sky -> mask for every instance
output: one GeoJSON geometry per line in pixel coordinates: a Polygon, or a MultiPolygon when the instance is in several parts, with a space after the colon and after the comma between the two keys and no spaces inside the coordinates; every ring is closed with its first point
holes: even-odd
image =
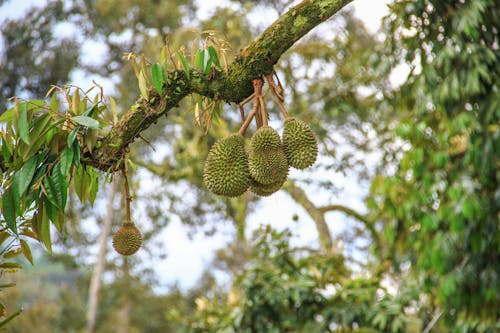
{"type": "MultiPolygon", "coordinates": [[[[164,240],[164,244],[167,254],[166,258],[155,263],[154,268],[160,279],[161,283],[165,286],[177,281],[181,287],[188,288],[196,283],[204,267],[211,261],[215,250],[230,242],[234,236],[234,229],[230,226],[225,226],[213,236],[207,238],[201,233],[196,234],[190,239],[186,228],[178,218],[173,217],[171,222],[164,230],[160,238],[164,240]]],[[[247,229],[247,236],[261,224],[268,223],[278,230],[289,228],[295,236],[292,240],[294,245],[317,246],[317,238],[316,229],[313,222],[302,208],[297,206],[284,191],[280,191],[260,201],[258,209],[249,217],[247,229]],[[299,215],[299,222],[291,223],[293,214],[299,215]]],[[[363,212],[364,207],[362,199],[367,190],[344,176],[330,172],[318,175],[305,172],[299,172],[292,170],[290,176],[299,178],[310,177],[327,177],[344,190],[341,193],[342,197],[335,197],[328,203],[341,203],[363,212]]],[[[381,18],[388,13],[387,4],[389,0],[355,0],[350,6],[355,7],[355,13],[365,24],[369,30],[376,31],[380,26],[381,18]]],[[[10,0],[0,8],[0,20],[17,17],[33,4],[45,4],[44,0],[10,0]]],[[[340,213],[332,212],[327,215],[327,220],[334,236],[343,230],[346,224],[346,217],[340,213]]],[[[224,0],[203,1],[199,0],[199,16],[208,16],[215,6],[224,0]]],[[[83,87],[91,85],[92,78],[77,72],[72,75],[72,83],[83,87]]],[[[276,18],[259,13],[249,19],[259,25],[266,26],[276,18]]],[[[145,172],[142,186],[147,185],[155,187],[145,172]]],[[[105,91],[111,89],[112,82],[105,83],[99,82],[104,85],[105,91]]],[[[83,44],[83,53],[87,47],[95,49],[93,44],[83,44]]],[[[317,196],[314,200],[325,201],[325,197],[317,196]]]]}

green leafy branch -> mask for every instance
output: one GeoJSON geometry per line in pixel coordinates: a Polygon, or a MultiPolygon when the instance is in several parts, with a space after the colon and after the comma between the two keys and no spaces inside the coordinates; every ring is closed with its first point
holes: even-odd
{"type": "Polygon", "coordinates": [[[101,116],[108,107],[102,103],[102,92],[91,100],[88,96],[88,91],[83,93],[84,97],[80,98],[80,89],[72,87],[62,88],[53,86],[47,95],[48,100],[22,101],[14,100],[14,106],[0,116],[0,141],[2,149],[3,167],[2,177],[0,181],[2,194],[0,201],[1,214],[0,219],[8,229],[8,235],[20,239],[20,248],[31,263],[32,259],[28,245],[19,235],[26,236],[41,241],[50,252],[52,245],[50,234],[50,222],[62,233],[64,224],[64,215],[69,187],[73,183],[77,194],[82,202],[95,200],[98,185],[97,178],[99,173],[82,163],[82,150],[92,151],[100,133],[109,123],[101,116]],[[66,112],[61,112],[62,106],[60,97],[66,100],[67,108],[66,112]]]}

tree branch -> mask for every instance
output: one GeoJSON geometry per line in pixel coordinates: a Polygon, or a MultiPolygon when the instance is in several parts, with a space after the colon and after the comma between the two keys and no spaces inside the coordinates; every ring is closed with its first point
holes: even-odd
{"type": "Polygon", "coordinates": [[[320,246],[323,250],[331,251],[333,248],[333,242],[330,231],[323,212],[317,208],[311,200],[307,196],[303,189],[297,186],[289,179],[282,187],[294,200],[304,208],[313,220],[316,225],[320,246]]]}
{"type": "Polygon", "coordinates": [[[291,9],[276,21],[244,49],[234,62],[230,65],[227,76],[223,71],[217,71],[214,76],[210,78],[195,70],[191,70],[189,79],[182,70],[169,72],[166,76],[166,82],[161,96],[154,90],[149,90],[149,98],[140,98],[106,136],[100,139],[96,148],[91,152],[85,152],[83,162],[103,171],[117,170],[121,167],[117,164],[135,138],[169,110],[177,106],[184,97],[192,93],[197,93],[204,96],[215,97],[225,101],[239,103],[253,93],[252,80],[272,72],[274,66],[282,55],[297,41],[315,27],[332,16],[353,0],[306,0],[291,9]]]}
{"type": "Polygon", "coordinates": [[[324,206],[317,208],[323,213],[334,211],[340,211],[348,215],[353,217],[359,221],[365,226],[369,233],[373,241],[376,248],[380,248],[380,238],[378,233],[373,224],[373,220],[366,216],[365,216],[350,208],[342,205],[336,204],[324,206]]]}

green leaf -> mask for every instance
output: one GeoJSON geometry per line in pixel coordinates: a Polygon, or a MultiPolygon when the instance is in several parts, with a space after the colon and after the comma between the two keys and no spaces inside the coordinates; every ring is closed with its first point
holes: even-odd
{"type": "Polygon", "coordinates": [[[50,202],[47,198],[48,197],[44,197],[44,201],[46,213],[48,217],[56,227],[56,229],[60,232],[62,232],[63,226],[64,218],[63,214],[59,211],[57,207],[50,202]]]}
{"type": "Polygon", "coordinates": [[[97,120],[87,116],[81,115],[77,116],[75,116],[71,117],[71,119],[80,125],[93,129],[99,129],[99,123],[97,120]]]}
{"type": "Polygon", "coordinates": [[[116,101],[113,97],[109,96],[108,98],[109,100],[112,113],[113,118],[113,122],[116,123],[118,120],[118,109],[116,101]]]}
{"type": "Polygon", "coordinates": [[[55,115],[57,114],[59,110],[59,106],[60,104],[57,98],[57,94],[55,93],[54,93],[51,98],[50,105],[50,114],[55,115]]]}
{"type": "Polygon", "coordinates": [[[138,81],[140,93],[142,98],[147,99],[148,99],[147,81],[144,73],[141,68],[141,72],[140,70],[138,81]]]}
{"type": "Polygon", "coordinates": [[[42,211],[42,214],[40,224],[40,232],[41,230],[40,237],[42,242],[46,247],[49,252],[52,253],[52,247],[50,231],[50,224],[49,219],[45,211],[42,211]]]}
{"type": "Polygon", "coordinates": [[[84,167],[80,166],[74,171],[73,176],[73,180],[75,191],[76,192],[78,197],[83,204],[86,202],[87,198],[86,196],[87,190],[90,184],[90,180],[88,175],[84,167]]]}
{"type": "Polygon", "coordinates": [[[158,63],[155,63],[152,67],[151,69],[152,73],[152,78],[153,84],[160,95],[161,95],[164,82],[165,82],[165,72],[163,66],[158,63]]]}
{"type": "Polygon", "coordinates": [[[61,153],[60,158],[60,170],[63,176],[68,174],[72,164],[73,160],[74,153],[73,149],[72,149],[67,146],[68,147],[65,147],[61,153]]]}
{"type": "Polygon", "coordinates": [[[27,112],[26,103],[22,103],[21,105],[20,103],[20,110],[19,117],[17,125],[19,131],[19,135],[22,141],[23,141],[27,144],[31,143],[30,142],[29,137],[29,133],[30,125],[28,119],[27,112]]]}
{"type": "Polygon", "coordinates": [[[20,202],[21,197],[27,189],[34,176],[38,162],[38,156],[34,155],[13,175],[12,180],[12,193],[14,197],[14,202],[20,202]]]}
{"type": "Polygon", "coordinates": [[[206,48],[204,51],[203,49],[204,59],[203,66],[203,70],[204,72],[208,72],[211,66],[212,62],[211,58],[210,57],[209,51],[206,48]]]}
{"type": "Polygon", "coordinates": [[[208,53],[209,51],[211,61],[220,69],[222,69],[222,68],[219,61],[217,53],[214,47],[213,46],[209,46],[208,49],[208,53]]]}
{"type": "Polygon", "coordinates": [[[187,77],[187,79],[190,79],[190,71],[188,63],[186,59],[180,50],[178,50],[177,53],[179,57],[182,64],[182,65],[187,77]]]}
{"type": "Polygon", "coordinates": [[[39,109],[45,106],[48,103],[44,100],[30,100],[26,102],[27,109],[28,111],[32,110],[39,109]]]}
{"type": "Polygon", "coordinates": [[[44,244],[47,249],[52,252],[50,232],[50,222],[44,204],[47,200],[39,200],[37,207],[38,208],[32,220],[32,228],[37,237],[38,241],[44,244]]]}
{"type": "Polygon", "coordinates": [[[206,76],[210,71],[212,66],[212,61],[210,58],[204,68],[204,71],[203,71],[206,76]]]}
{"type": "Polygon", "coordinates": [[[47,112],[41,116],[36,118],[33,123],[33,130],[30,132],[29,139],[31,143],[28,148],[23,155],[23,159],[25,160],[37,152],[40,148],[40,147],[48,142],[45,135],[52,127],[56,126],[57,123],[52,122],[52,117],[47,112]]]}
{"type": "Polygon", "coordinates": [[[92,117],[97,108],[96,109],[97,104],[98,103],[94,104],[88,107],[81,115],[84,116],[92,117]]]}
{"type": "Polygon", "coordinates": [[[98,177],[99,177],[98,173],[96,173],[92,168],[88,170],[88,172],[90,179],[89,199],[91,204],[93,205],[96,197],[99,185],[98,177]]]}
{"type": "Polygon", "coordinates": [[[67,184],[66,177],[61,174],[59,162],[53,166],[51,175],[45,177],[43,182],[48,200],[57,207],[61,210],[64,210],[66,204],[67,196],[67,191],[68,187],[67,184]]]}
{"type": "Polygon", "coordinates": [[[15,117],[15,109],[14,107],[7,110],[3,113],[0,116],[0,122],[5,123],[9,123],[13,121],[15,117]]]}
{"type": "Polygon", "coordinates": [[[80,147],[78,143],[79,142],[74,142],[73,145],[73,153],[74,151],[73,164],[74,162],[75,166],[79,166],[80,164],[80,155],[81,157],[80,151],[80,147]]]}
{"type": "Polygon", "coordinates": [[[5,139],[1,138],[0,143],[1,149],[2,147],[2,155],[4,159],[4,161],[9,161],[11,156],[11,154],[9,150],[8,143],[5,139]]]}
{"type": "Polygon", "coordinates": [[[81,126],[76,126],[70,133],[67,138],[67,146],[72,146],[75,139],[77,135],[78,131],[80,127],[81,126]]]}
{"type": "Polygon", "coordinates": [[[20,210],[15,204],[12,192],[12,187],[11,187],[5,191],[2,198],[2,213],[4,218],[7,223],[7,225],[16,235],[17,233],[16,214],[16,210],[20,210]]]}
{"type": "Polygon", "coordinates": [[[202,71],[204,71],[204,67],[205,63],[204,62],[205,54],[204,50],[197,50],[194,61],[194,66],[202,71]]]}
{"type": "Polygon", "coordinates": [[[58,216],[58,208],[48,200],[47,196],[43,196],[44,208],[49,219],[53,222],[57,220],[58,216]]]}
{"type": "Polygon", "coordinates": [[[23,239],[20,239],[20,241],[22,252],[26,259],[33,265],[33,258],[32,253],[30,247],[27,242],[23,239]]]}

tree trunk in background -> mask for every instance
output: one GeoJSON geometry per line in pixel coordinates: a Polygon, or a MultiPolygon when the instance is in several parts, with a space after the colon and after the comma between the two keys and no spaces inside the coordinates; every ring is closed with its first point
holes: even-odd
{"type": "Polygon", "coordinates": [[[94,333],[95,330],[99,298],[99,292],[101,285],[103,272],[104,272],[107,249],[107,240],[111,232],[114,213],[114,201],[119,185],[120,177],[115,177],[110,187],[107,199],[107,212],[103,220],[101,233],[99,239],[99,245],[96,263],[93,270],[89,288],[87,322],[87,333],[94,333]]]}
{"type": "Polygon", "coordinates": [[[122,266],[123,280],[122,303],[119,310],[117,314],[117,328],[116,333],[129,333],[131,304],[129,292],[130,292],[130,275],[129,271],[128,258],[124,256],[122,266]]]}

